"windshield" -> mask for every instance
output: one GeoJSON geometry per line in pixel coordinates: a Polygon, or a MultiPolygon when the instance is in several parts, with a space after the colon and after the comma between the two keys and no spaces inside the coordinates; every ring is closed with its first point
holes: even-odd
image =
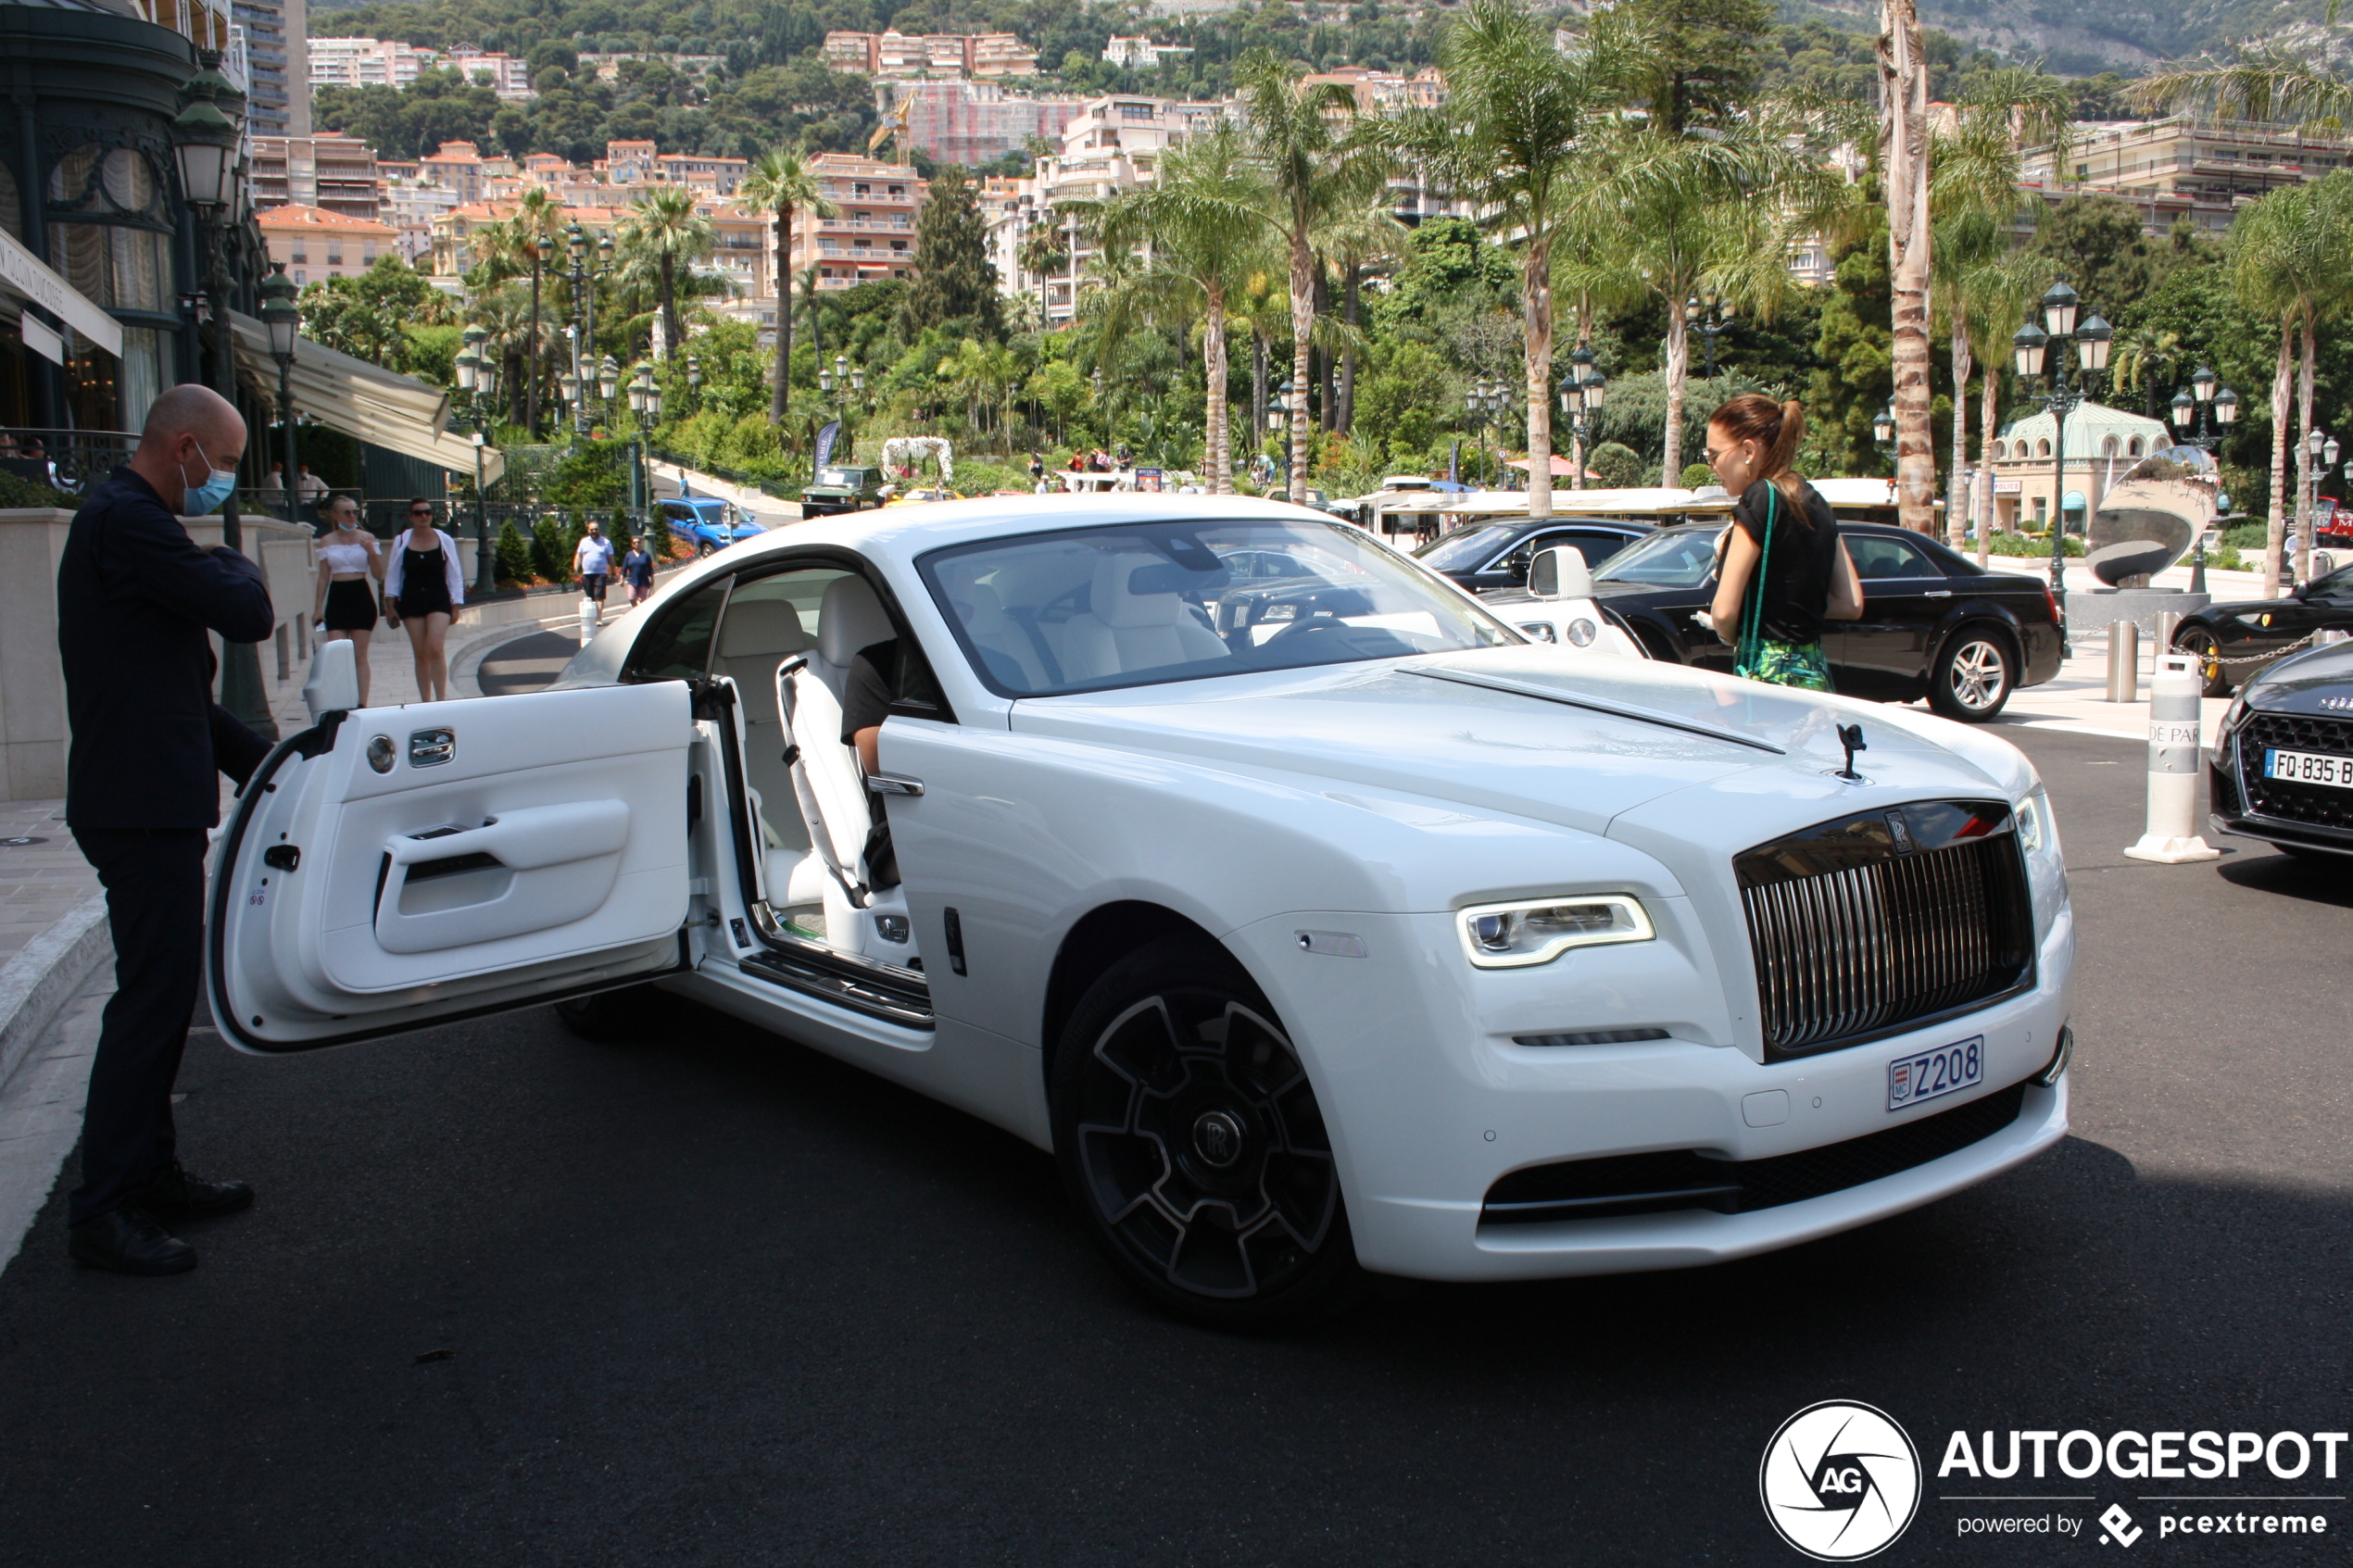
{"type": "Polygon", "coordinates": [[[862,470],[837,467],[820,469],[816,483],[821,485],[848,487],[858,485],[862,470]]]}
{"type": "Polygon", "coordinates": [[[1510,524],[1483,524],[1449,533],[1415,551],[1416,557],[1434,570],[1444,571],[1471,569],[1482,564],[1490,551],[1501,545],[1510,531],[1510,524]]]}
{"type": "Polygon", "coordinates": [[[1662,532],[1639,540],[1609,558],[1595,574],[1596,581],[1634,583],[1655,587],[1693,587],[1705,582],[1713,569],[1715,546],[1718,530],[1702,528],[1662,532]]]}
{"type": "Polygon", "coordinates": [[[993,540],[923,557],[919,569],[975,669],[993,690],[1014,697],[1110,689],[1265,670],[1350,662],[1521,642],[1507,627],[1345,525],[1286,521],[1148,523],[993,540]]]}

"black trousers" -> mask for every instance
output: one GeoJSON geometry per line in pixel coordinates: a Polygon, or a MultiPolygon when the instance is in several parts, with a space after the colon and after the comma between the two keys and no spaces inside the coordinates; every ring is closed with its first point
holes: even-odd
{"type": "Polygon", "coordinates": [[[75,830],[74,837],[107,891],[118,987],[106,1008],[86,1101],[82,1148],[82,1184],[70,1196],[69,1220],[76,1223],[110,1211],[176,1157],[171,1097],[201,980],[207,834],[203,830],[75,830]]]}

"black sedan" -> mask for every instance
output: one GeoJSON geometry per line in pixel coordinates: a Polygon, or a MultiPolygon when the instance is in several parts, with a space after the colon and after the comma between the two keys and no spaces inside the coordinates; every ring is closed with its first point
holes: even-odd
{"type": "MultiPolygon", "coordinates": [[[[1840,530],[1863,583],[1865,605],[1859,621],[1829,623],[1822,643],[1839,693],[1905,703],[1925,696],[1938,714],[1980,722],[1995,717],[2015,689],[2053,679],[2062,656],[2055,607],[2045,583],[2033,577],[1987,571],[1936,541],[1891,526],[1846,524],[1840,530]]],[[[1734,651],[1694,617],[1708,608],[1714,594],[1714,546],[1722,525],[1711,523],[1663,528],[1595,571],[1596,599],[1658,659],[1730,671],[1734,651]]]]}
{"type": "Polygon", "coordinates": [[[1544,549],[1564,546],[1577,549],[1590,567],[1596,568],[1632,542],[1655,532],[1651,524],[1629,521],[1556,518],[1543,520],[1503,519],[1460,527],[1418,548],[1414,554],[1425,564],[1473,591],[1527,587],[1533,556],[1544,549]]]}
{"type": "Polygon", "coordinates": [[[2353,864],[2353,645],[2340,644],[2300,652],[2254,675],[2225,714],[2209,762],[2212,826],[2221,832],[2262,839],[2291,854],[2316,859],[2347,858],[2339,863],[2353,864]]]}
{"type": "Polygon", "coordinates": [[[2185,617],[2173,634],[2173,647],[2200,658],[2207,696],[2225,696],[2270,660],[2303,647],[2322,631],[2353,631],[2353,567],[2343,568],[2299,586],[2284,598],[2210,605],[2185,617]]]}

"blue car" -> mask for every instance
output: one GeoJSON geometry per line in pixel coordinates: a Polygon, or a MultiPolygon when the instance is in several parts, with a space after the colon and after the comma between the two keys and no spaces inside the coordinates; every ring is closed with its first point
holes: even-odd
{"type": "Polygon", "coordinates": [[[661,512],[673,536],[692,541],[698,558],[707,557],[734,543],[761,535],[765,530],[733,503],[712,497],[690,496],[661,501],[661,512]]]}

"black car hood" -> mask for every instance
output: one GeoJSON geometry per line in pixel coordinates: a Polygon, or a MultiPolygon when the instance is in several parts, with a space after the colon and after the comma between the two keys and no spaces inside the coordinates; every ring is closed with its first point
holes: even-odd
{"type": "Polygon", "coordinates": [[[2247,686],[2246,696],[2249,706],[2261,711],[2299,713],[2353,718],[2353,643],[2332,645],[2299,653],[2272,665],[2247,686]]]}

